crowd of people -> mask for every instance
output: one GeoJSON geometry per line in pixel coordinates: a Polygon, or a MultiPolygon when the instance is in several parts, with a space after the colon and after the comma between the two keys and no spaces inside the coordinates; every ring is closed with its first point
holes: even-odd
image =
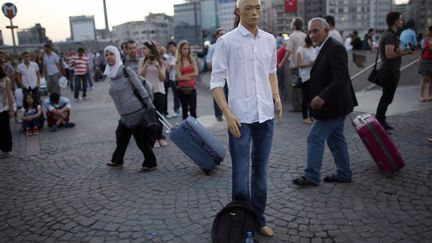
{"type": "MultiPolygon", "coordinates": [[[[234,29],[227,33],[219,28],[215,34],[215,41],[209,48],[206,64],[211,72],[210,86],[214,98],[215,116],[218,121],[226,120],[229,138],[229,149],[232,160],[232,198],[241,195],[252,203],[259,216],[259,232],[268,237],[273,236],[273,231],[266,223],[264,214],[267,196],[267,167],[273,138],[274,118],[282,118],[282,100],[291,97],[292,112],[301,112],[305,124],[311,125],[307,140],[307,155],[304,173],[291,182],[300,187],[319,186],[321,178],[320,173],[326,141],[333,155],[337,171],[323,178],[326,183],[349,183],[353,179],[344,132],[344,124],[347,115],[352,112],[357,102],[348,68],[347,42],[335,27],[335,19],[331,16],[312,18],[307,24],[307,32],[302,18],[296,17],[292,19],[290,39],[278,46],[274,36],[258,28],[260,13],[260,0],[238,0],[235,12],[238,22],[234,29]],[[284,66],[289,68],[289,72],[283,72],[284,66]],[[251,163],[252,175],[248,177],[251,163]]],[[[22,62],[16,68],[4,61],[0,51],[0,147],[3,157],[11,157],[12,145],[9,117],[16,115],[14,106],[19,103],[14,97],[13,91],[21,88],[23,130],[28,136],[39,134],[45,119],[51,131],[74,126],[70,121],[71,103],[67,97],[61,95],[59,81],[63,76],[68,77],[75,102],[87,99],[87,88],[91,89],[95,78],[102,75],[109,80],[109,93],[120,116],[116,131],[116,147],[107,165],[111,167],[123,167],[125,151],[132,135],[144,157],[140,171],[147,172],[157,168],[157,160],[152,148],[167,146],[162,124],[149,128],[148,124],[131,125],[133,120],[150,110],[155,110],[169,118],[181,115],[183,120],[190,116],[197,117],[197,92],[196,81],[199,71],[189,43],[184,40],[177,42],[171,41],[164,47],[156,41],[145,40],[137,46],[135,40],[129,40],[118,47],[110,45],[95,55],[81,47],[59,57],[49,44],[45,45],[43,59],[37,54],[33,59],[28,51],[21,54],[22,62]],[[46,78],[48,96],[42,103],[39,91],[41,78],[46,78]],[[168,97],[170,89],[173,97],[173,111],[168,114],[168,97]]],[[[412,39],[411,24],[405,34],[398,38],[403,26],[403,16],[397,12],[389,12],[386,18],[388,28],[376,47],[373,42],[374,29],[369,30],[361,44],[355,31],[349,38],[352,49],[378,50],[382,60],[380,78],[383,82],[382,96],[377,107],[376,117],[386,130],[394,129],[386,120],[386,112],[393,99],[400,76],[401,57],[422,50],[419,72],[422,76],[420,101],[432,100],[432,25],[428,29],[428,35],[419,44],[412,39]],[[425,85],[429,83],[429,96],[424,97],[425,85]]]]}

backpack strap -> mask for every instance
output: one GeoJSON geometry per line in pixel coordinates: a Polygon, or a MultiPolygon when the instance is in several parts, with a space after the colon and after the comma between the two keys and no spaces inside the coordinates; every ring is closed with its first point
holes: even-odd
{"type": "Polygon", "coordinates": [[[136,97],[142,104],[147,110],[148,108],[146,104],[145,105],[144,99],[139,93],[137,89],[133,84],[130,79],[129,73],[128,72],[125,65],[124,67],[123,65],[123,72],[125,76],[129,82],[132,87],[133,91],[133,92],[136,97]]]}

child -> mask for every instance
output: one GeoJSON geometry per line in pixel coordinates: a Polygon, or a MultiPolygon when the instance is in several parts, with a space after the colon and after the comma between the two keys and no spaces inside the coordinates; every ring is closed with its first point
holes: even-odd
{"type": "Polygon", "coordinates": [[[21,118],[23,122],[23,130],[25,130],[27,136],[36,135],[40,134],[39,133],[39,129],[42,128],[43,124],[43,118],[41,106],[34,101],[34,97],[31,93],[27,93],[24,97],[23,108],[21,118]]]}

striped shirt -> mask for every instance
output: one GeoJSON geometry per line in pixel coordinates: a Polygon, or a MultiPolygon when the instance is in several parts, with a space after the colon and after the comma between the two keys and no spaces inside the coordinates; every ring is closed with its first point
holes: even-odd
{"type": "Polygon", "coordinates": [[[88,65],[89,67],[89,61],[87,55],[85,55],[79,56],[78,54],[71,57],[71,61],[74,71],[75,75],[83,75],[87,74],[88,70],[89,70],[88,65]]]}

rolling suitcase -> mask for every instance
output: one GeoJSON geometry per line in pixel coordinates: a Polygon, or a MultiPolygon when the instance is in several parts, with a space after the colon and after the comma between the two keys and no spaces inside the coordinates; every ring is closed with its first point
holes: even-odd
{"type": "Polygon", "coordinates": [[[369,114],[362,114],[355,117],[352,121],[354,127],[367,149],[372,156],[381,171],[382,171],[388,176],[394,172],[404,167],[405,163],[390,137],[379,122],[375,117],[369,114]]]}
{"type": "Polygon", "coordinates": [[[207,176],[214,168],[221,163],[225,156],[225,150],[215,136],[208,131],[193,117],[189,117],[173,129],[172,125],[158,112],[159,119],[162,123],[170,132],[170,139],[187,155],[204,171],[207,176]]]}

